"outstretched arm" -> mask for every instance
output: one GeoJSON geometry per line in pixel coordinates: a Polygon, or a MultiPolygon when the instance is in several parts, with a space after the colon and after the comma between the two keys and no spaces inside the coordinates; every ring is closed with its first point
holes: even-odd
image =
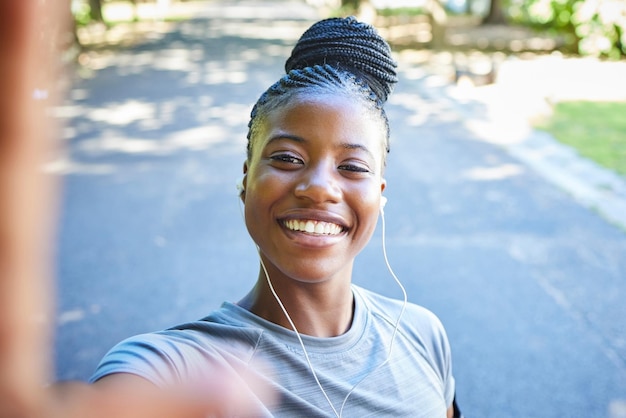
{"type": "Polygon", "coordinates": [[[42,174],[41,167],[53,147],[56,131],[46,116],[46,108],[53,104],[58,81],[59,37],[67,33],[62,23],[69,13],[68,0],[8,0],[0,3],[0,418],[160,418],[203,418],[209,415],[218,415],[224,405],[242,406],[241,414],[245,416],[246,406],[239,398],[237,387],[222,376],[217,376],[201,388],[214,395],[209,400],[173,392],[163,393],[139,378],[118,376],[105,384],[91,385],[80,383],[57,384],[45,389],[45,383],[51,379],[50,368],[51,336],[45,331],[54,328],[45,321],[51,316],[53,300],[50,261],[55,208],[55,186],[53,177],[42,174]]]}
{"type": "Polygon", "coordinates": [[[53,75],[46,73],[47,66],[53,62],[50,56],[53,52],[51,48],[44,48],[53,33],[39,24],[46,19],[49,24],[61,8],[49,1],[24,0],[0,2],[0,229],[0,416],[32,416],[41,407],[44,395],[40,387],[48,376],[47,353],[42,352],[41,347],[49,347],[49,337],[45,331],[48,327],[42,322],[48,317],[51,304],[47,247],[50,241],[53,184],[50,177],[43,176],[39,168],[51,144],[43,100],[33,100],[33,91],[54,80],[53,75]]]}

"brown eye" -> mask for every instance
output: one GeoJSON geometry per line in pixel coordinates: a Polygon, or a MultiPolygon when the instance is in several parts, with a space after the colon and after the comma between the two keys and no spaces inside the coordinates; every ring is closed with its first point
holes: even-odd
{"type": "Polygon", "coordinates": [[[363,168],[355,165],[343,165],[339,167],[340,169],[353,172],[368,172],[369,170],[363,168]]]}
{"type": "Polygon", "coordinates": [[[305,164],[304,163],[301,159],[294,156],[290,154],[279,154],[275,155],[271,155],[270,160],[280,163],[299,165],[305,164]]]}
{"type": "Polygon", "coordinates": [[[349,172],[358,173],[371,173],[371,171],[366,167],[362,165],[350,163],[348,164],[343,164],[338,167],[340,170],[344,170],[349,172]]]}

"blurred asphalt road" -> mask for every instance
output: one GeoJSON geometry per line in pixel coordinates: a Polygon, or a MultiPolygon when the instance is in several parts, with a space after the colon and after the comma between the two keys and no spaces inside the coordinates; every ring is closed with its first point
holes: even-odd
{"type": "MultiPolygon", "coordinates": [[[[319,16],[298,1],[210,1],[188,21],[183,21],[129,49],[105,50],[87,55],[92,77],[77,80],[57,114],[68,121],[64,133],[68,145],[64,156],[47,168],[64,176],[57,262],[59,294],[56,354],[58,379],[87,379],[106,350],[126,336],[159,329],[204,316],[225,300],[237,301],[252,286],[258,269],[254,248],[243,226],[235,187],[245,156],[245,139],[249,110],[262,91],[281,76],[283,63],[296,39],[319,16]]],[[[388,105],[393,137],[387,172],[387,244],[391,264],[406,286],[411,300],[432,310],[444,321],[452,344],[459,402],[468,418],[626,417],[626,232],[580,204],[570,194],[557,187],[507,148],[468,128],[474,123],[487,121],[485,103],[469,98],[461,100],[452,86],[401,55],[400,82],[388,105]]],[[[391,296],[400,296],[382,262],[380,228],[356,264],[355,282],[391,296]]],[[[518,135],[513,126],[499,135],[518,135]]]]}

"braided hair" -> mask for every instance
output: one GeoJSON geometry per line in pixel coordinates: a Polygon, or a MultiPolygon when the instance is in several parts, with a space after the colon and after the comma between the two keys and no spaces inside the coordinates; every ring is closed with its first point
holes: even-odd
{"type": "Polygon", "coordinates": [[[389,152],[389,125],[383,106],[397,81],[396,64],[391,55],[390,47],[371,25],[359,22],[354,17],[325,19],[314,24],[301,36],[285,65],[286,74],[262,94],[253,108],[248,126],[248,158],[251,158],[252,144],[262,122],[270,111],[285,105],[297,95],[316,94],[337,94],[356,99],[381,119],[385,134],[385,148],[389,152]]]}

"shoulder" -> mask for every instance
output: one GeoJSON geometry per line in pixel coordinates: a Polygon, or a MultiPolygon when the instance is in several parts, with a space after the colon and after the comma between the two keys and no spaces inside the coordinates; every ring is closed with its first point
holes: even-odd
{"type": "MultiPolygon", "coordinates": [[[[387,297],[371,291],[355,286],[357,293],[363,300],[367,309],[373,314],[384,318],[389,321],[395,323],[402,310],[404,305],[403,301],[387,297]]],[[[403,326],[408,326],[428,332],[440,333],[444,331],[442,323],[436,315],[428,309],[414,303],[408,302],[406,305],[401,322],[403,326]]]]}
{"type": "Polygon", "coordinates": [[[116,373],[128,373],[140,376],[159,386],[163,386],[171,383],[189,379],[199,364],[221,367],[230,367],[237,363],[245,365],[254,355],[259,340],[264,330],[235,321],[225,320],[219,310],[202,320],[183,324],[166,330],[133,336],[121,342],[112,348],[101,361],[90,381],[94,382],[108,375],[116,373]]]}
{"type": "Polygon", "coordinates": [[[386,330],[394,329],[399,316],[402,311],[402,317],[398,325],[398,336],[401,336],[397,345],[398,351],[406,353],[411,357],[417,355],[427,363],[429,368],[433,370],[442,384],[442,388],[447,404],[451,404],[455,385],[452,373],[452,360],[450,347],[447,335],[441,321],[433,312],[416,304],[408,303],[403,313],[403,301],[392,299],[364,289],[357,288],[357,292],[363,300],[369,313],[374,320],[375,326],[383,324],[386,330]]]}
{"type": "Polygon", "coordinates": [[[394,328],[401,311],[402,315],[399,325],[398,331],[417,348],[433,361],[438,363],[447,362],[450,355],[450,350],[447,336],[443,324],[435,314],[426,308],[413,303],[407,303],[403,313],[402,310],[404,305],[403,301],[391,298],[357,287],[357,292],[365,302],[366,308],[373,317],[385,322],[394,328]]]}

